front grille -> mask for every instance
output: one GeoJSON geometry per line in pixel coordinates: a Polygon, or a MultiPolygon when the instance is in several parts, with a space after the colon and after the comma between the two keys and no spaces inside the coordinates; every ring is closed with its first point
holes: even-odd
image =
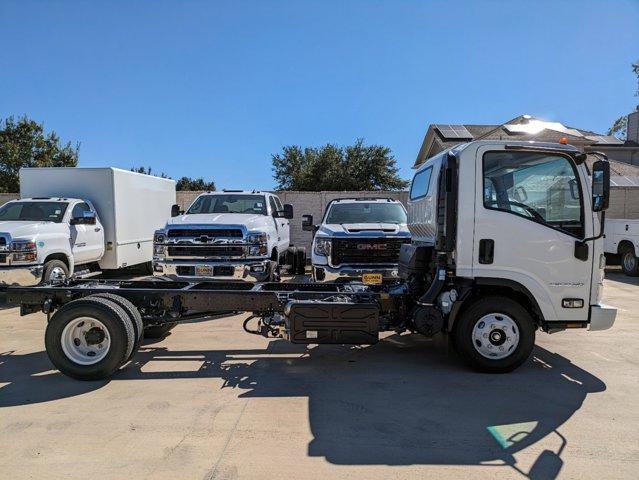
{"type": "Polygon", "coordinates": [[[179,237],[193,237],[206,236],[210,237],[239,238],[243,238],[243,233],[241,229],[170,229],[168,232],[168,237],[172,238],[179,237]]]}
{"type": "Polygon", "coordinates": [[[244,252],[244,248],[240,246],[204,246],[182,245],[176,246],[168,246],[168,255],[171,257],[237,257],[242,256],[244,252]]]}
{"type": "Polygon", "coordinates": [[[353,238],[351,239],[333,239],[331,254],[332,264],[336,266],[344,263],[349,264],[394,264],[398,263],[401,244],[410,242],[410,239],[400,238],[387,239],[383,238],[363,238],[357,239],[353,238]]]}
{"type": "Polygon", "coordinates": [[[7,242],[6,244],[6,238],[4,237],[0,237],[0,246],[6,246],[7,242]]]}
{"type": "MultiPolygon", "coordinates": [[[[234,276],[234,267],[224,266],[215,266],[213,269],[213,276],[223,276],[221,277],[228,276],[234,276]]],[[[182,276],[195,276],[195,266],[176,266],[176,274],[182,276]]]]}

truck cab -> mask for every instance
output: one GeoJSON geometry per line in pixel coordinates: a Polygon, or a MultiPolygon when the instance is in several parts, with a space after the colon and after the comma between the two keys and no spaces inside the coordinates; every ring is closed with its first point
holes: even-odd
{"type": "Polygon", "coordinates": [[[398,265],[400,248],[402,244],[410,242],[411,236],[407,226],[406,210],[399,201],[386,198],[344,198],[331,201],[327,206],[320,224],[315,226],[311,215],[304,215],[302,228],[314,232],[312,247],[312,270],[313,280],[317,282],[342,281],[363,281],[367,283],[380,283],[398,280],[398,265]]]}
{"type": "Polygon", "coordinates": [[[164,228],[154,232],[154,275],[188,279],[201,278],[217,280],[239,280],[254,281],[275,280],[279,278],[279,266],[286,263],[290,245],[290,231],[289,220],[293,215],[292,205],[283,205],[278,196],[269,192],[232,190],[226,190],[219,192],[209,192],[199,195],[183,214],[176,211],[164,228]]]}
{"type": "Polygon", "coordinates": [[[0,282],[4,284],[29,286],[45,281],[50,281],[68,278],[80,266],[96,262],[102,258],[105,248],[103,227],[90,200],[71,198],[37,197],[11,201],[0,207],[0,282]]]}

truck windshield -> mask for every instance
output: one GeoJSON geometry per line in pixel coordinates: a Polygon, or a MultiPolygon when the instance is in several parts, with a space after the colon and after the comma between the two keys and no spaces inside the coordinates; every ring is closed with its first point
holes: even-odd
{"type": "Polygon", "coordinates": [[[231,195],[217,194],[215,195],[204,195],[198,198],[188,210],[186,214],[201,214],[224,213],[251,214],[267,215],[265,199],[263,195],[231,195]]]}
{"type": "Polygon", "coordinates": [[[406,212],[400,204],[396,203],[378,203],[355,202],[351,203],[335,204],[330,207],[325,223],[332,224],[365,223],[382,223],[403,224],[407,223],[407,219],[406,212]]]}
{"type": "Polygon", "coordinates": [[[69,203],[61,202],[37,202],[16,202],[8,203],[0,207],[0,221],[45,221],[57,223],[61,223],[69,203]]]}

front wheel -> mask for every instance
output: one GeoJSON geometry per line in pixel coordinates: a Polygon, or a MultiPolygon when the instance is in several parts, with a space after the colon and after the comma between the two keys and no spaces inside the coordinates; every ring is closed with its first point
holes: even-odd
{"type": "Polygon", "coordinates": [[[508,297],[498,296],[490,296],[475,301],[465,310],[457,320],[454,329],[454,343],[455,349],[463,360],[471,367],[479,371],[493,373],[503,373],[512,371],[525,362],[531,354],[534,346],[536,328],[533,319],[523,306],[508,297]]]}
{"type": "Polygon", "coordinates": [[[621,252],[621,263],[622,269],[625,274],[629,276],[639,276],[639,260],[635,254],[634,248],[627,246],[621,252]]]}
{"type": "Polygon", "coordinates": [[[43,271],[42,282],[45,283],[59,282],[63,281],[69,277],[69,270],[66,264],[60,260],[51,260],[45,263],[43,271]]]}

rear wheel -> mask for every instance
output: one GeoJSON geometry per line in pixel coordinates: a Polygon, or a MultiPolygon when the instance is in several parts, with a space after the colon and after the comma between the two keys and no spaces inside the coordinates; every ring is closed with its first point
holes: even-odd
{"type": "Polygon", "coordinates": [[[134,330],[134,343],[132,351],[126,361],[130,361],[137,351],[143,338],[144,331],[144,327],[141,315],[139,311],[135,305],[127,299],[119,295],[108,293],[98,293],[87,298],[103,298],[111,301],[123,309],[128,315],[132,323],[134,330]]]}
{"type": "Polygon", "coordinates": [[[514,370],[528,359],[534,346],[536,328],[533,319],[523,306],[508,297],[498,296],[491,296],[477,300],[466,309],[457,320],[454,329],[454,343],[455,349],[463,360],[470,366],[479,371],[494,373],[504,373],[514,370]]]}
{"type": "Polygon", "coordinates": [[[162,338],[168,334],[168,332],[177,326],[178,322],[169,322],[158,325],[149,326],[144,329],[144,337],[151,339],[158,339],[162,338]]]}
{"type": "Polygon", "coordinates": [[[134,327],[127,313],[115,303],[107,299],[87,297],[70,302],[57,311],[48,322],[45,334],[45,347],[50,360],[64,374],[80,380],[97,380],[106,378],[118,370],[132,353],[135,339],[134,327]]]}
{"type": "Polygon", "coordinates": [[[296,274],[296,255],[297,247],[288,247],[285,256],[285,264],[289,274],[296,274]]]}
{"type": "Polygon", "coordinates": [[[627,275],[632,276],[639,276],[639,260],[635,254],[634,247],[627,245],[622,248],[620,252],[621,256],[621,264],[623,272],[627,275]]]}
{"type": "Polygon", "coordinates": [[[64,262],[60,260],[55,259],[49,261],[45,263],[43,272],[42,281],[44,283],[59,282],[63,281],[69,277],[69,270],[67,266],[64,262]]]}

